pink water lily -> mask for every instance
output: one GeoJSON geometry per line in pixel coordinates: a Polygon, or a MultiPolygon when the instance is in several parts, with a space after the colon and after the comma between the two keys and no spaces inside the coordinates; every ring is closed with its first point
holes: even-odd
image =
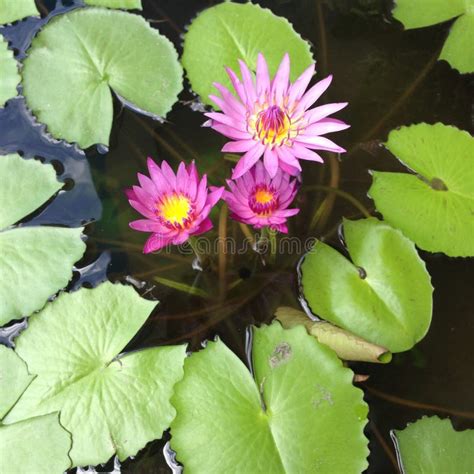
{"type": "Polygon", "coordinates": [[[297,214],[299,209],[288,209],[298,190],[298,184],[296,179],[292,179],[290,175],[278,168],[272,178],[260,161],[254,167],[235,180],[226,180],[230,191],[225,191],[223,197],[229,207],[231,219],[248,224],[258,229],[263,227],[267,227],[284,233],[288,232],[286,222],[289,217],[297,214]]]}
{"type": "Polygon", "coordinates": [[[138,172],[139,185],[126,190],[126,194],[132,207],[146,218],[130,222],[130,228],[140,231],[152,233],[145,244],[144,253],[156,251],[169,244],[179,245],[188,240],[190,236],[202,234],[212,228],[212,223],[208,216],[212,208],[222,196],[224,188],[214,188],[209,192],[206,174],[200,180],[194,162],[187,166],[181,161],[176,175],[167,162],[163,161],[160,167],[149,157],[147,162],[150,178],[138,172]]]}
{"type": "Polygon", "coordinates": [[[322,135],[346,129],[350,125],[328,116],[344,108],[348,103],[332,103],[310,108],[328,88],[332,80],[331,75],[317,83],[305,92],[315,70],[315,64],[310,65],[294,83],[290,83],[290,57],[285,54],[273,79],[270,78],[266,61],[263,55],[259,53],[258,57],[255,77],[243,61],[239,60],[242,82],[230,68],[226,69],[235,90],[237,97],[224,86],[218,83],[213,83],[222,96],[208,96],[223,112],[213,112],[205,114],[209,119],[204,125],[209,126],[232,140],[223,147],[222,152],[244,153],[233,172],[232,178],[238,178],[245,173],[263,156],[264,164],[271,178],[275,176],[279,167],[292,175],[297,175],[301,170],[299,159],[322,162],[322,157],[313,150],[323,150],[342,153],[344,149],[322,135]]]}

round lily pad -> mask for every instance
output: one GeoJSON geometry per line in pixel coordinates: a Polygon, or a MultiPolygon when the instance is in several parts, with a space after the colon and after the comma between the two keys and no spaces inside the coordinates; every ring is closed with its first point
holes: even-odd
{"type": "Polygon", "coordinates": [[[171,42],[148,24],[142,17],[122,11],[97,8],[87,8],[76,10],[53,18],[35,38],[24,62],[23,77],[24,94],[28,105],[41,123],[45,123],[53,137],[77,143],[84,148],[96,143],[108,145],[113,117],[112,90],[124,103],[141,112],[156,117],[164,117],[176,101],[182,86],[182,71],[176,51],[171,42]]]}
{"type": "Polygon", "coordinates": [[[352,385],[353,372],[343,366],[332,350],[320,344],[300,326],[286,331],[277,323],[253,330],[253,376],[239,359],[221,341],[209,342],[206,348],[186,359],[184,379],[176,385],[172,402],[178,412],[171,426],[171,445],[186,472],[211,474],[229,472],[286,474],[308,472],[328,473],[343,472],[363,472],[367,466],[367,440],[363,433],[367,418],[367,408],[361,391],[352,385]]]}
{"type": "Polygon", "coordinates": [[[224,67],[238,71],[238,59],[243,60],[253,71],[256,67],[257,58],[259,51],[265,56],[270,74],[274,75],[285,53],[289,54],[291,62],[291,80],[295,80],[313,61],[309,44],[300,37],[286,19],[275,15],[269,10],[251,3],[240,4],[229,2],[225,2],[202,11],[191,23],[185,35],[182,62],[192,87],[204,103],[213,105],[207,96],[216,92],[212,82],[218,82],[228,87],[232,87],[224,67]]]}
{"type": "Polygon", "coordinates": [[[424,417],[414,423],[409,425],[403,430],[395,430],[391,432],[394,443],[397,451],[400,470],[405,474],[462,473],[469,473],[474,472],[474,430],[455,431],[448,419],[442,419],[434,417],[424,417]]]}
{"type": "Polygon", "coordinates": [[[401,22],[408,29],[430,26],[458,17],[452,27],[439,58],[445,60],[462,73],[474,73],[474,67],[474,27],[474,0],[396,0],[393,16],[401,22]]]}
{"type": "MultiPolygon", "coordinates": [[[[68,454],[71,447],[71,438],[68,432],[60,425],[58,413],[51,413],[46,415],[29,419],[9,425],[0,424],[0,472],[11,474],[33,473],[38,474],[61,474],[70,467],[70,460],[68,454]]],[[[9,411],[31,382],[34,377],[29,373],[25,364],[16,354],[13,350],[0,345],[0,378],[2,385],[0,392],[0,420],[9,411]]]]}
{"type": "Polygon", "coordinates": [[[11,227],[14,223],[28,215],[43,204],[61,188],[62,184],[57,181],[54,169],[51,165],[44,165],[35,160],[26,160],[15,154],[0,156],[0,207],[2,211],[0,215],[0,282],[0,326],[12,320],[27,316],[42,307],[49,297],[67,285],[72,276],[72,267],[82,256],[85,250],[85,245],[82,239],[83,228],[68,228],[49,226],[21,226],[11,227]]]}
{"type": "Polygon", "coordinates": [[[91,290],[83,289],[73,293],[64,293],[30,319],[28,328],[16,340],[16,351],[36,377],[5,419],[8,424],[60,410],[60,422],[73,436],[73,445],[70,454],[74,466],[94,465],[105,462],[116,452],[121,461],[137,453],[147,442],[161,437],[176,413],[169,401],[175,383],[182,377],[185,346],[164,346],[123,354],[122,351],[146,320],[157,303],[140,297],[132,287],[106,282],[91,290]]]}
{"type": "Polygon", "coordinates": [[[392,352],[399,352],[407,350],[424,337],[431,323],[432,311],[432,288],[429,275],[422,260],[417,254],[414,244],[398,230],[374,218],[355,221],[345,220],[343,225],[344,233],[344,240],[352,262],[327,244],[317,241],[313,247],[305,256],[299,267],[301,292],[313,312],[322,318],[392,352]]]}
{"type": "MultiPolygon", "coordinates": [[[[13,22],[24,18],[28,16],[39,16],[39,13],[36,7],[34,0],[0,0],[0,24],[4,24],[13,22]]],[[[0,77],[4,77],[0,75],[0,77]]]]}
{"type": "Polygon", "coordinates": [[[20,77],[18,73],[17,64],[16,60],[14,58],[13,53],[8,47],[7,41],[0,34],[0,79],[1,77],[0,86],[0,107],[3,107],[7,101],[17,95],[17,87],[20,81],[20,77]]]}
{"type": "Polygon", "coordinates": [[[474,153],[474,138],[469,134],[454,127],[441,124],[430,125],[422,123],[392,131],[386,144],[387,148],[414,173],[373,172],[373,183],[368,194],[375,202],[376,208],[390,224],[402,230],[404,234],[416,243],[418,247],[431,252],[442,252],[450,256],[474,256],[474,250],[474,153]]]}

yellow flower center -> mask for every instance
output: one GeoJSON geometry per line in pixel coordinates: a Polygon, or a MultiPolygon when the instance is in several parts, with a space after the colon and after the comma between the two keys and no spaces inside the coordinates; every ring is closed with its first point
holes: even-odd
{"type": "Polygon", "coordinates": [[[256,203],[261,204],[266,204],[270,202],[274,199],[274,194],[269,191],[265,189],[260,189],[258,190],[257,190],[254,196],[256,203]]]}
{"type": "Polygon", "coordinates": [[[161,200],[157,205],[159,214],[167,224],[174,226],[183,227],[186,223],[185,221],[189,218],[192,208],[189,198],[182,194],[173,194],[171,195],[167,195],[161,198],[161,200]]]}
{"type": "Polygon", "coordinates": [[[257,137],[266,145],[271,144],[281,145],[282,143],[289,135],[291,123],[287,115],[280,107],[274,105],[258,112],[256,119],[255,128],[257,137]]]}

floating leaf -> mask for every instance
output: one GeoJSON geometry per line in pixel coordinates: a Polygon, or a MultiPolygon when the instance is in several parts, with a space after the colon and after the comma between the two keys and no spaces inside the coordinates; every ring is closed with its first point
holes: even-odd
{"type": "Polygon", "coordinates": [[[449,62],[451,66],[457,69],[462,73],[470,73],[474,72],[474,48],[471,47],[474,42],[474,0],[396,0],[396,6],[393,12],[393,16],[405,25],[405,29],[411,29],[429,26],[449,20],[456,17],[460,17],[455,22],[444,46],[439,59],[443,59],[449,62]]]}
{"type": "MultiPolygon", "coordinates": [[[[51,413],[44,416],[34,418],[10,425],[0,425],[0,472],[11,474],[22,474],[26,473],[45,474],[62,473],[70,467],[70,460],[68,455],[71,445],[70,435],[60,426],[58,413],[51,413]]],[[[12,350],[0,345],[0,383],[2,387],[0,394],[0,419],[8,412],[31,382],[34,377],[29,374],[25,364],[12,350]]]]}
{"type": "MultiPolygon", "coordinates": [[[[39,13],[36,7],[34,0],[0,0],[0,24],[4,24],[13,22],[24,18],[28,16],[39,16],[39,13]]],[[[4,77],[0,75],[0,77],[4,77]]]]}
{"type": "Polygon", "coordinates": [[[230,81],[225,71],[226,66],[238,71],[238,60],[241,59],[248,64],[251,69],[255,70],[258,52],[263,53],[268,63],[270,75],[274,74],[284,54],[288,52],[291,60],[291,79],[295,80],[313,61],[309,44],[300,37],[286,19],[275,15],[271,11],[251,3],[241,4],[226,2],[207,9],[192,21],[184,38],[184,47],[182,61],[193,89],[204,103],[212,105],[207,96],[216,92],[212,82],[218,82],[230,87],[230,81]]]}
{"type": "Polygon", "coordinates": [[[320,344],[301,327],[285,330],[277,323],[254,330],[252,356],[255,380],[241,361],[220,341],[208,343],[206,348],[185,360],[185,377],[176,386],[172,402],[178,412],[171,426],[171,445],[186,472],[192,473],[257,472],[286,473],[316,472],[321,473],[348,472],[362,472],[367,466],[367,441],[363,433],[367,412],[361,391],[352,385],[353,372],[343,367],[340,361],[330,349],[320,344]]]}
{"type": "Polygon", "coordinates": [[[94,289],[82,289],[73,293],[64,293],[29,320],[29,328],[16,339],[17,352],[27,364],[30,372],[38,375],[6,418],[9,423],[60,410],[60,422],[73,436],[73,445],[70,455],[74,465],[94,465],[105,462],[115,453],[122,460],[137,453],[147,442],[160,437],[176,414],[169,401],[175,383],[182,377],[185,346],[156,347],[127,354],[120,353],[144,323],[156,303],[141,298],[132,287],[104,283],[94,289]]]}
{"type": "Polygon", "coordinates": [[[399,231],[374,218],[355,221],[344,220],[344,238],[352,263],[334,249],[321,241],[316,242],[300,265],[300,282],[303,296],[315,314],[328,321],[359,336],[368,341],[385,347],[392,352],[399,352],[410,349],[413,345],[424,337],[430,325],[432,310],[432,288],[429,275],[412,242],[399,231]]]}
{"type": "Polygon", "coordinates": [[[137,9],[142,10],[142,5],[141,0],[84,0],[87,5],[111,8],[126,9],[137,9]]]}
{"type": "Polygon", "coordinates": [[[326,345],[336,352],[339,357],[344,360],[355,361],[362,361],[376,363],[387,363],[391,361],[392,355],[386,348],[370,343],[359,337],[345,330],[324,321],[315,321],[309,318],[304,312],[288,307],[279,307],[276,311],[275,316],[286,330],[299,325],[303,325],[311,335],[312,335],[321,343],[326,345]]]}
{"type": "Polygon", "coordinates": [[[148,25],[142,17],[121,11],[116,11],[97,8],[75,10],[52,19],[35,38],[24,62],[23,79],[24,92],[27,103],[39,120],[47,125],[49,130],[55,137],[77,143],[84,148],[96,143],[108,145],[113,116],[111,88],[121,100],[135,109],[152,116],[165,116],[176,100],[182,85],[182,70],[175,50],[170,41],[148,25]]]}
{"type": "Polygon", "coordinates": [[[455,431],[448,419],[442,419],[434,417],[424,417],[414,423],[409,425],[403,430],[395,430],[391,432],[397,452],[401,472],[405,474],[459,473],[474,473],[474,430],[466,430],[462,432],[455,431]]]}
{"type": "Polygon", "coordinates": [[[421,248],[433,252],[442,252],[450,256],[474,256],[474,250],[474,154],[474,138],[467,133],[454,127],[441,124],[429,125],[423,123],[391,131],[386,147],[415,174],[380,172],[373,172],[373,183],[368,194],[375,202],[377,209],[391,225],[398,228],[421,248]]]}
{"type": "Polygon", "coordinates": [[[0,325],[4,325],[11,320],[26,316],[41,308],[49,297],[67,285],[72,276],[72,268],[74,263],[81,258],[85,250],[85,245],[81,238],[83,228],[72,229],[48,226],[35,227],[31,226],[7,228],[39,207],[61,188],[62,184],[56,180],[56,174],[52,165],[44,165],[34,160],[26,160],[15,154],[0,156],[0,209],[0,268],[0,325]]]}
{"type": "Polygon", "coordinates": [[[8,47],[7,41],[0,34],[0,79],[1,77],[0,86],[0,108],[4,106],[7,101],[17,95],[17,87],[20,81],[20,77],[18,73],[17,64],[14,58],[13,53],[8,47]]]}

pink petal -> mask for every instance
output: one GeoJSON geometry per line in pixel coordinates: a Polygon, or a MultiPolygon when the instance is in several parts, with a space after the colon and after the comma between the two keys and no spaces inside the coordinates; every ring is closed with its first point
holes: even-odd
{"type": "Polygon", "coordinates": [[[149,172],[151,178],[155,184],[156,188],[162,193],[169,189],[169,184],[164,178],[160,168],[149,156],[147,159],[147,164],[149,172]]]}
{"type": "Polygon", "coordinates": [[[242,78],[243,84],[246,94],[247,101],[245,102],[248,104],[254,104],[257,99],[252,74],[247,65],[240,59],[239,62],[242,78]]]}
{"type": "Polygon", "coordinates": [[[126,188],[124,191],[125,194],[128,200],[138,200],[138,198],[132,188],[126,188]]]}
{"type": "Polygon", "coordinates": [[[344,130],[351,126],[339,120],[335,119],[325,119],[317,122],[307,127],[304,131],[304,135],[321,135],[325,134],[339,131],[344,130]]]}
{"type": "Polygon", "coordinates": [[[339,146],[330,140],[324,137],[318,136],[307,136],[303,135],[298,135],[298,136],[293,144],[293,148],[298,143],[310,148],[322,150],[330,151],[338,153],[342,153],[346,151],[345,149],[339,146]]]}
{"type": "Polygon", "coordinates": [[[304,115],[306,121],[308,125],[318,121],[321,119],[326,117],[344,108],[349,104],[346,102],[342,103],[332,103],[323,105],[306,111],[304,115]]]}
{"type": "Polygon", "coordinates": [[[243,103],[245,104],[247,100],[247,97],[243,86],[237,76],[232,69],[226,67],[226,71],[232,83],[235,90],[243,103]]]}
{"type": "Polygon", "coordinates": [[[278,148],[277,147],[277,151],[279,159],[284,162],[288,165],[300,171],[301,171],[301,167],[293,152],[292,147],[283,146],[278,148]]]}
{"type": "Polygon", "coordinates": [[[137,186],[133,186],[133,190],[138,199],[143,205],[149,209],[153,209],[155,205],[156,199],[154,198],[141,188],[142,187],[137,186]]]}
{"type": "Polygon", "coordinates": [[[290,59],[288,53],[285,54],[281,62],[272,82],[271,89],[271,94],[274,99],[276,103],[280,103],[282,100],[288,89],[289,84],[290,64],[290,59]]]}
{"type": "Polygon", "coordinates": [[[225,189],[224,187],[216,187],[212,186],[208,195],[207,198],[206,204],[210,206],[211,208],[220,200],[225,189]]]}
{"type": "Polygon", "coordinates": [[[212,221],[208,218],[207,218],[201,222],[197,228],[193,233],[193,235],[198,235],[207,232],[213,228],[213,226],[212,221]]]}
{"type": "Polygon", "coordinates": [[[285,162],[280,160],[279,163],[279,165],[282,170],[283,171],[291,175],[292,176],[297,176],[300,174],[301,170],[292,166],[289,165],[285,162]]]}
{"type": "Polygon", "coordinates": [[[301,159],[307,160],[311,161],[324,162],[324,161],[321,156],[309,149],[304,146],[294,142],[293,146],[293,150],[295,154],[295,156],[301,159]]]}
{"type": "Polygon", "coordinates": [[[246,130],[246,124],[244,120],[238,121],[229,116],[222,113],[212,112],[203,114],[210,118],[214,121],[234,128],[237,130],[244,131],[246,130]]]}
{"type": "Polygon", "coordinates": [[[217,88],[221,95],[223,99],[228,105],[231,108],[237,113],[245,117],[246,110],[245,106],[240,102],[235,97],[226,87],[221,84],[217,83],[212,84],[217,88]]]}
{"type": "Polygon", "coordinates": [[[278,156],[276,152],[274,151],[269,147],[267,147],[264,153],[264,164],[266,169],[268,173],[271,178],[275,177],[276,174],[278,169],[278,156]]]}
{"type": "Polygon", "coordinates": [[[295,101],[299,100],[303,95],[314,74],[315,64],[313,63],[304,71],[290,87],[289,92],[289,99],[288,101],[290,105],[295,101]]]}
{"type": "Polygon", "coordinates": [[[141,220],[136,220],[129,223],[129,226],[133,229],[138,231],[165,234],[169,233],[169,229],[168,229],[156,220],[140,219],[141,220]]]}
{"type": "Polygon", "coordinates": [[[265,167],[260,160],[259,162],[257,162],[254,168],[254,173],[255,183],[257,184],[268,183],[269,179],[268,178],[268,173],[265,172],[265,167]]]}
{"type": "Polygon", "coordinates": [[[203,208],[206,203],[207,195],[207,177],[208,176],[204,175],[199,183],[196,195],[195,206],[196,212],[199,213],[201,212],[203,208]]]}
{"type": "Polygon", "coordinates": [[[225,125],[212,123],[212,128],[223,135],[229,138],[237,140],[248,139],[252,138],[251,134],[247,132],[240,131],[232,127],[225,125]]]}
{"type": "Polygon", "coordinates": [[[332,81],[332,75],[329,75],[328,77],[322,80],[317,83],[310,89],[304,94],[299,103],[299,107],[305,110],[310,107],[313,103],[317,101],[322,94],[327,90],[332,81]]]}
{"type": "Polygon", "coordinates": [[[140,185],[148,194],[152,196],[157,194],[157,190],[155,185],[151,179],[144,175],[140,173],[137,173],[137,175],[140,185]]]}
{"type": "Polygon", "coordinates": [[[245,120],[245,115],[237,111],[232,107],[230,106],[228,102],[221,98],[211,94],[209,97],[222,111],[222,112],[230,117],[234,120],[236,120],[240,121],[245,120]]]}
{"type": "Polygon", "coordinates": [[[195,199],[196,195],[197,188],[197,184],[199,180],[199,178],[194,160],[193,160],[191,164],[189,166],[187,172],[188,170],[187,192],[189,197],[193,200],[195,199]]]}
{"type": "Polygon", "coordinates": [[[247,171],[255,164],[262,155],[265,149],[265,147],[262,143],[258,142],[248,151],[244,154],[237,164],[233,171],[232,179],[236,179],[243,175],[247,171]]]}
{"type": "Polygon", "coordinates": [[[184,231],[180,231],[174,238],[173,236],[172,243],[175,245],[180,245],[187,241],[188,240],[190,236],[188,232],[184,231]]]}
{"type": "Polygon", "coordinates": [[[226,143],[223,147],[221,151],[226,152],[232,153],[239,152],[246,152],[255,145],[255,141],[252,139],[248,139],[250,140],[242,140],[231,142],[226,143]]]}
{"type": "Polygon", "coordinates": [[[148,239],[145,244],[143,251],[143,253],[147,254],[158,250],[168,245],[171,241],[170,237],[167,237],[160,234],[152,234],[148,239]]]}
{"type": "Polygon", "coordinates": [[[187,186],[188,184],[188,174],[186,168],[185,162],[181,162],[178,168],[177,175],[176,174],[177,189],[182,192],[188,192],[187,186]]]}
{"type": "Polygon", "coordinates": [[[256,79],[256,85],[257,95],[260,97],[265,94],[267,94],[270,88],[270,80],[267,63],[262,53],[259,53],[257,58],[256,79]]]}
{"type": "Polygon", "coordinates": [[[150,219],[156,219],[156,213],[149,209],[140,202],[135,200],[129,200],[130,205],[137,211],[144,216],[149,218],[150,219]]]}
{"type": "Polygon", "coordinates": [[[176,176],[169,164],[164,160],[163,159],[161,166],[161,171],[163,175],[163,176],[168,182],[169,188],[174,189],[176,189],[176,176]]]}
{"type": "Polygon", "coordinates": [[[278,225],[273,225],[272,228],[277,231],[282,233],[287,234],[288,232],[288,228],[286,224],[276,224],[278,225]]]}

